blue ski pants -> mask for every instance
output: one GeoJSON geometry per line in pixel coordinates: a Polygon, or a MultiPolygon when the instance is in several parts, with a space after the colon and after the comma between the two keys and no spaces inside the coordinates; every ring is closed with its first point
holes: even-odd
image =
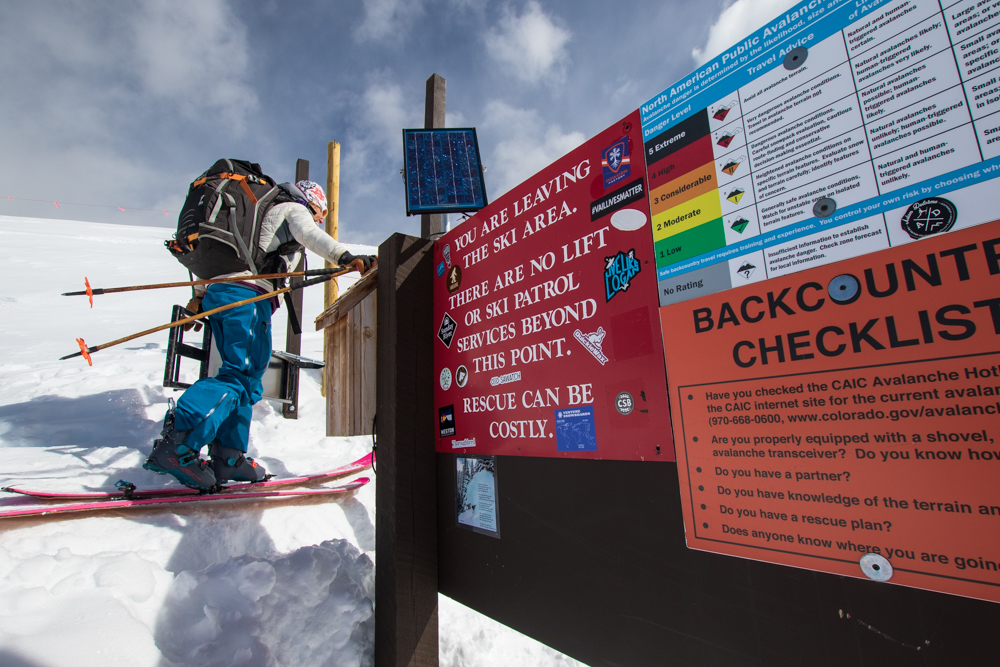
{"type": "MultiPolygon", "coordinates": [[[[262,379],[270,360],[272,345],[270,322],[273,308],[267,299],[224,311],[209,317],[214,346],[221,356],[222,365],[216,376],[199,380],[186,390],[178,400],[175,415],[175,429],[190,431],[185,443],[195,451],[217,439],[220,445],[247,452],[252,408],[262,397],[262,379]]],[[[234,284],[221,283],[208,286],[201,305],[205,311],[253,297],[259,293],[247,287],[234,284]]]]}

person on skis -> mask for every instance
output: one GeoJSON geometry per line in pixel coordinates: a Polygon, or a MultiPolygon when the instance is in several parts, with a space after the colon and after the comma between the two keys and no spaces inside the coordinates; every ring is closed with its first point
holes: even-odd
{"type": "MultiPolygon", "coordinates": [[[[186,390],[166,414],[163,429],[143,467],[154,472],[172,475],[185,486],[210,492],[228,480],[256,482],[266,479],[264,467],[247,455],[252,408],[262,397],[262,378],[268,366],[272,347],[270,320],[278,301],[272,298],[221,312],[209,318],[214,344],[222,359],[222,365],[215,377],[201,379],[186,390]],[[200,450],[207,445],[210,461],[201,460],[200,450]]],[[[327,213],[327,202],[322,186],[304,179],[293,186],[289,183],[280,185],[293,200],[274,204],[264,216],[259,246],[265,251],[274,252],[284,260],[284,267],[297,267],[303,246],[332,263],[353,267],[364,276],[377,262],[374,256],[354,256],[340,243],[318,228],[327,213]]],[[[186,308],[194,312],[216,308],[272,291],[271,281],[255,279],[250,270],[218,277],[246,275],[247,280],[194,287],[196,293],[186,308]]]]}

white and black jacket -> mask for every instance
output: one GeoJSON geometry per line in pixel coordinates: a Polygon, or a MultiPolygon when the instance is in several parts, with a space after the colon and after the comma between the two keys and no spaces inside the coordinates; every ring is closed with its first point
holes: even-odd
{"type": "MultiPolygon", "coordinates": [[[[260,249],[269,252],[277,251],[282,245],[296,247],[290,253],[281,255],[282,261],[274,272],[292,271],[298,264],[302,252],[293,241],[314,252],[333,264],[338,264],[338,260],[348,248],[329,235],[317,225],[307,207],[297,202],[283,202],[276,204],[269,209],[263,219],[259,245],[260,249]]],[[[220,275],[215,278],[240,276],[244,275],[248,277],[247,283],[252,284],[266,292],[274,289],[271,282],[267,280],[255,280],[250,278],[253,274],[249,271],[220,275]]],[[[195,286],[195,295],[204,294],[205,286],[195,286]]]]}

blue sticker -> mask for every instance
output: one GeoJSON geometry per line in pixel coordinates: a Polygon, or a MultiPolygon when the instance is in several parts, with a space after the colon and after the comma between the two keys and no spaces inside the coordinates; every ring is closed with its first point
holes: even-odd
{"type": "Polygon", "coordinates": [[[555,426],[557,442],[557,450],[561,452],[596,451],[597,447],[593,406],[555,410],[555,426]]]}
{"type": "Polygon", "coordinates": [[[442,277],[446,271],[445,262],[440,262],[437,268],[437,273],[438,277],[442,277]]]}
{"type": "Polygon", "coordinates": [[[620,251],[612,257],[605,257],[605,269],[604,276],[606,301],[610,301],[615,295],[628,289],[632,280],[641,271],[641,266],[634,249],[630,249],[627,253],[620,251]]]}
{"type": "Polygon", "coordinates": [[[630,176],[630,160],[628,138],[624,136],[602,151],[602,172],[604,188],[608,188],[630,176]]]}

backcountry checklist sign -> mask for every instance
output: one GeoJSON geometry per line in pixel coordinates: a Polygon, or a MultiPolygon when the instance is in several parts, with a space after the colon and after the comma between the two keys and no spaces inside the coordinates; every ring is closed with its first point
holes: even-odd
{"type": "Polygon", "coordinates": [[[988,181],[1000,175],[1000,5],[994,0],[896,0],[866,3],[843,0],[806,0],[640,107],[661,305],[788,274],[993,220],[995,195],[988,181]]]}
{"type": "Polygon", "coordinates": [[[435,242],[435,322],[439,323],[435,345],[435,400],[438,411],[437,452],[610,459],[673,461],[673,453],[655,289],[656,280],[643,169],[631,166],[632,155],[641,144],[637,111],[532,177],[435,242]]]}
{"type": "Polygon", "coordinates": [[[856,577],[862,576],[859,561],[866,553],[887,557],[894,570],[892,583],[1000,602],[1000,324],[1000,221],[958,232],[661,308],[678,444],[677,458],[688,547],[856,577]]]}

